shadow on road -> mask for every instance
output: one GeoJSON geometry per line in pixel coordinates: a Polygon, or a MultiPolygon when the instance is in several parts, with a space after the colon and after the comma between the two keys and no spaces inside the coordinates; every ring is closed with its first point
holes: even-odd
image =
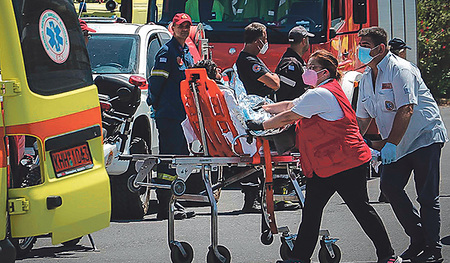
{"type": "Polygon", "coordinates": [[[450,245],[450,236],[447,236],[443,238],[442,237],[441,241],[443,245],[450,245]]]}
{"type": "Polygon", "coordinates": [[[17,260],[25,259],[30,258],[79,258],[79,256],[76,256],[74,252],[97,252],[92,247],[88,247],[81,245],[77,245],[75,246],[68,247],[64,246],[52,247],[47,247],[39,248],[31,250],[28,254],[20,258],[17,258],[17,260]]]}

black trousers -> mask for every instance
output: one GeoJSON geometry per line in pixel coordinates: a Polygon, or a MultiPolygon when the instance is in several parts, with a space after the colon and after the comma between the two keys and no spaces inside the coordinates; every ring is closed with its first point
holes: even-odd
{"type": "Polygon", "coordinates": [[[335,192],[339,194],[353,214],[364,231],[374,244],[379,259],[393,255],[394,252],[385,228],[380,218],[373,207],[368,203],[367,184],[366,179],[367,167],[368,163],[358,167],[350,169],[327,178],[321,178],[316,175],[306,181],[306,195],[305,206],[302,212],[302,221],[300,225],[297,238],[294,247],[293,254],[294,258],[309,262],[315,248],[317,241],[324,207],[335,192]]]}

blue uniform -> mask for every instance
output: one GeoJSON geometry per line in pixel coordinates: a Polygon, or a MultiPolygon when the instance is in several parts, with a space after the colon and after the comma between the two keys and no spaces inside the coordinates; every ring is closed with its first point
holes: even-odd
{"type": "Polygon", "coordinates": [[[174,38],[173,38],[161,48],[156,55],[155,59],[155,63],[149,79],[149,89],[147,102],[152,105],[155,112],[155,118],[167,118],[181,121],[185,119],[185,111],[182,103],[180,91],[180,82],[185,79],[185,69],[192,67],[194,63],[192,55],[189,53],[189,49],[187,45],[181,46],[179,42],[174,38]]]}
{"type": "MultiPolygon", "coordinates": [[[[193,66],[194,62],[187,45],[181,46],[179,42],[174,37],[162,47],[155,56],[155,63],[150,76],[147,103],[153,106],[155,113],[155,119],[159,134],[159,150],[160,154],[170,154],[185,155],[189,154],[181,123],[186,117],[186,115],[181,98],[180,87],[180,82],[185,79],[185,69],[193,66]]],[[[176,179],[175,171],[161,164],[158,168],[158,178],[167,181],[172,181],[176,179]]]]}

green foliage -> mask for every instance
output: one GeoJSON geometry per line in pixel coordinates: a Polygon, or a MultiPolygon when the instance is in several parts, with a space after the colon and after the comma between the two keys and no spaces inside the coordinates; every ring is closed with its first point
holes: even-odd
{"type": "Polygon", "coordinates": [[[419,67],[422,73],[422,77],[435,98],[450,98],[450,11],[450,2],[447,0],[418,0],[417,5],[418,21],[417,23],[418,29],[419,67]]]}

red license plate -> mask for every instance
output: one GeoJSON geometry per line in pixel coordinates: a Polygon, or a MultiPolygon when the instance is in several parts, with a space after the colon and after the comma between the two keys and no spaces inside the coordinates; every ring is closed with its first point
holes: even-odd
{"type": "Polygon", "coordinates": [[[51,152],[51,157],[56,176],[56,177],[60,177],[92,168],[93,164],[89,148],[87,143],[67,149],[59,151],[51,152]]]}

